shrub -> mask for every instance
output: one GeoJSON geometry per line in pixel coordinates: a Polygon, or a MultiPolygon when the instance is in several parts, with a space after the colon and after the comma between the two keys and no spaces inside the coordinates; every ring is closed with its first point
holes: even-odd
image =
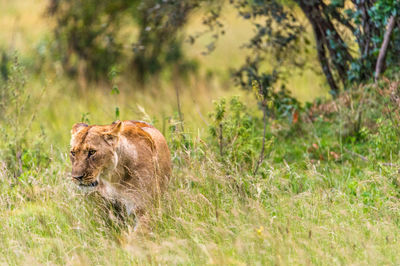
{"type": "Polygon", "coordinates": [[[221,161],[243,170],[248,170],[253,169],[258,158],[258,155],[261,149],[263,132],[262,131],[262,120],[249,112],[248,107],[241,102],[238,97],[232,97],[228,103],[223,99],[215,103],[215,107],[214,112],[210,114],[212,122],[209,128],[210,133],[209,142],[215,152],[219,153],[219,157],[221,161]]]}
{"type": "Polygon", "coordinates": [[[33,101],[26,86],[26,80],[23,67],[19,64],[17,55],[15,57],[13,63],[10,67],[7,80],[2,79],[0,99],[0,122],[2,125],[0,132],[1,139],[0,150],[1,157],[9,170],[17,177],[22,176],[24,172],[36,167],[47,164],[49,160],[47,153],[42,151],[42,147],[45,136],[43,128],[41,133],[33,139],[30,138],[29,133],[31,130],[32,122],[34,121],[40,101],[33,101]]]}

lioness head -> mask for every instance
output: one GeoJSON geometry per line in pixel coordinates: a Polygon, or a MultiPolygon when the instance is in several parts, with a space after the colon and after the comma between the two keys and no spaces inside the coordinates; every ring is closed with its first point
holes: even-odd
{"type": "Polygon", "coordinates": [[[119,120],[111,125],[101,126],[92,126],[82,123],[78,123],[73,126],[71,132],[71,146],[70,157],[72,165],[72,171],[71,173],[73,180],[81,186],[86,186],[93,187],[98,186],[99,176],[115,169],[118,162],[118,157],[116,151],[122,127],[122,123],[119,120]]]}

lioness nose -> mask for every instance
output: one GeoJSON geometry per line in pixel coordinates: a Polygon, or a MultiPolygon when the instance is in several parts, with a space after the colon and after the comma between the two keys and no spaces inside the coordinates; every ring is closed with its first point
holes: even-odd
{"type": "Polygon", "coordinates": [[[85,175],[81,175],[79,176],[73,176],[74,179],[78,180],[82,180],[84,176],[85,175]]]}

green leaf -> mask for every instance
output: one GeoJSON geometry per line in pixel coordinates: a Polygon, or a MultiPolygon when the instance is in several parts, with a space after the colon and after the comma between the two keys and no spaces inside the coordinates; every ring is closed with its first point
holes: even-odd
{"type": "Polygon", "coordinates": [[[117,86],[117,85],[114,84],[112,88],[111,93],[112,95],[117,94],[121,93],[120,92],[117,86]]]}
{"type": "Polygon", "coordinates": [[[116,107],[115,110],[115,114],[116,120],[119,120],[120,116],[120,112],[119,107],[116,107]]]}

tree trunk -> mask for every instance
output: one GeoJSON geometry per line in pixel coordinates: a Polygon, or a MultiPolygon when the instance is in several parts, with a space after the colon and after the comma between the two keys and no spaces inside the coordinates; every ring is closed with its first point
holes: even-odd
{"type": "MultiPolygon", "coordinates": [[[[322,1],[318,0],[311,1],[301,0],[296,1],[309,21],[313,29],[316,42],[318,58],[325,76],[330,87],[332,92],[335,94],[339,94],[339,89],[333,76],[330,65],[329,60],[326,54],[326,48],[329,47],[329,41],[326,35],[327,29],[329,29],[329,23],[326,22],[321,12],[320,6],[322,5],[322,1]]],[[[343,69],[338,69],[339,75],[344,73],[343,69]]],[[[331,57],[336,55],[330,50],[331,57]]]]}

